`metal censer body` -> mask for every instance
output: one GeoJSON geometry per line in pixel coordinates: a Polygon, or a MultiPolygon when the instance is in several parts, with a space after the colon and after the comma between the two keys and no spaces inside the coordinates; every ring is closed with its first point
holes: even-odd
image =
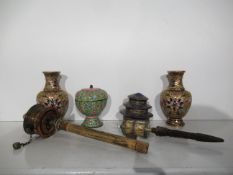
{"type": "Polygon", "coordinates": [[[121,129],[124,135],[128,136],[127,137],[136,139],[137,136],[140,136],[145,138],[148,136],[148,132],[145,132],[146,129],[149,128],[149,118],[153,116],[152,113],[148,112],[148,108],[149,110],[151,107],[151,106],[147,104],[147,102],[148,98],[144,96],[144,95],[140,93],[136,93],[128,96],[129,100],[127,103],[124,103],[124,106],[127,108],[121,111],[120,111],[123,115],[123,121],[121,125],[121,129]]]}

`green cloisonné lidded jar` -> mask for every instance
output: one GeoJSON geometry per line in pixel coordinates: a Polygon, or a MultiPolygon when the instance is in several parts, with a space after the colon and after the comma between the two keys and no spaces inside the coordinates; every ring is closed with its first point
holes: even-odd
{"type": "Polygon", "coordinates": [[[97,128],[102,126],[103,124],[98,117],[105,107],[107,102],[108,97],[107,92],[99,88],[93,88],[93,85],[90,85],[90,88],[86,88],[81,90],[77,92],[75,96],[75,100],[76,106],[81,113],[87,116],[82,124],[82,126],[84,126],[90,128],[97,128]]]}

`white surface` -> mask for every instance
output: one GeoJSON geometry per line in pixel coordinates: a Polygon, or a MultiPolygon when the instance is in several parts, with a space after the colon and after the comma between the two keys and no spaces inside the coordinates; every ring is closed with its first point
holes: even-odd
{"type": "Polygon", "coordinates": [[[19,121],[30,106],[35,103],[35,98],[38,92],[44,88],[44,78],[41,72],[45,71],[60,70],[64,76],[61,83],[72,96],[67,117],[72,115],[71,119],[79,120],[84,119],[78,113],[74,106],[74,94],[79,90],[92,84],[97,87],[105,89],[110,95],[108,106],[102,116],[103,120],[118,120],[122,118],[118,113],[120,107],[124,99],[130,94],[141,92],[149,98],[149,102],[153,107],[152,111],[155,115],[154,119],[164,119],[159,106],[158,95],[167,84],[164,74],[169,70],[186,70],[184,77],[184,84],[187,90],[191,91],[193,95],[193,101],[192,108],[186,118],[191,119],[233,119],[233,110],[232,106],[233,92],[232,68],[233,62],[233,1],[225,0],[166,0],[45,0],[0,0],[0,98],[0,121],[19,121]]]}
{"type": "MultiPolygon", "coordinates": [[[[225,139],[225,143],[205,143],[182,139],[163,137],[156,137],[151,134],[147,140],[143,140],[150,143],[148,154],[137,153],[131,150],[80,136],[62,131],[60,131],[51,137],[43,140],[39,139],[34,141],[30,144],[20,150],[13,150],[12,143],[16,141],[27,141],[27,136],[23,131],[21,122],[0,122],[0,138],[1,142],[0,157],[0,174],[91,174],[134,174],[157,175],[194,175],[198,174],[213,175],[233,175],[233,140],[232,136],[233,126],[233,121],[188,121],[183,129],[186,131],[200,132],[221,137],[225,139]]],[[[120,122],[114,121],[104,121],[104,127],[99,129],[121,135],[119,127],[120,122]]],[[[151,126],[164,125],[163,121],[154,121],[151,126]]]]}

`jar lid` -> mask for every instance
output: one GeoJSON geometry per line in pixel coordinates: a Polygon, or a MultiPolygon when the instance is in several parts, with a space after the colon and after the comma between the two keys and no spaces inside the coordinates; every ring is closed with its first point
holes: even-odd
{"type": "Polygon", "coordinates": [[[104,100],[108,98],[108,96],[106,92],[106,91],[103,90],[99,88],[94,88],[93,85],[90,85],[90,88],[85,88],[77,92],[75,98],[76,101],[88,101],[92,102],[93,101],[97,101],[104,100]]]}

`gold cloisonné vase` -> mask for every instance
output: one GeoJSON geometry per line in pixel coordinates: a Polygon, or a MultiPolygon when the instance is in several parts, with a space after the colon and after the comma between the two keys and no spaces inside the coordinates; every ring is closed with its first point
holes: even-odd
{"type": "Polygon", "coordinates": [[[52,107],[56,109],[63,118],[64,116],[67,111],[69,102],[68,99],[68,94],[63,89],[62,91],[59,84],[60,78],[60,72],[56,71],[52,71],[54,72],[43,72],[44,75],[46,80],[44,90],[40,92],[39,93],[37,96],[37,103],[40,104],[44,105],[46,107],[52,107]]]}
{"type": "Polygon", "coordinates": [[[169,83],[169,85],[167,89],[163,91],[162,92],[160,96],[160,105],[162,110],[164,114],[167,118],[167,122],[166,123],[171,126],[177,127],[181,127],[185,124],[183,120],[183,118],[187,113],[191,105],[192,99],[191,93],[185,90],[182,81],[185,71],[168,71],[168,75],[167,76],[169,83]]]}

